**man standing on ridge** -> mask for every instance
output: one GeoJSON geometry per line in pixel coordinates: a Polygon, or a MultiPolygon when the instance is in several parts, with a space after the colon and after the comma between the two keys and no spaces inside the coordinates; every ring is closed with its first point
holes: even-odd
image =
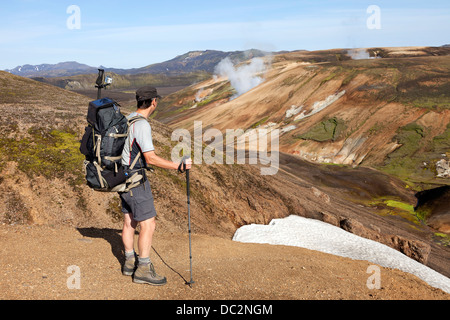
{"type": "MultiPolygon", "coordinates": [[[[155,285],[163,285],[167,282],[166,278],[156,274],[154,267],[150,260],[150,255],[152,240],[156,225],[156,214],[150,185],[144,171],[144,182],[129,192],[120,194],[124,216],[124,223],[122,236],[126,260],[122,272],[126,277],[134,274],[133,282],[155,285]],[[140,231],[138,241],[139,256],[136,269],[136,255],[134,249],[134,239],[135,229],[139,223],[140,231]]],[[[141,170],[145,171],[147,164],[166,169],[180,170],[180,165],[156,155],[152,139],[151,127],[147,119],[155,110],[161,97],[157,93],[156,87],[147,86],[137,90],[136,94],[137,106],[137,111],[129,115],[128,120],[139,115],[144,121],[137,121],[131,125],[122,155],[122,164],[126,169],[135,161],[136,157],[140,157],[134,167],[133,171],[141,170]]],[[[185,164],[185,170],[191,169],[192,159],[186,159],[185,164]]]]}

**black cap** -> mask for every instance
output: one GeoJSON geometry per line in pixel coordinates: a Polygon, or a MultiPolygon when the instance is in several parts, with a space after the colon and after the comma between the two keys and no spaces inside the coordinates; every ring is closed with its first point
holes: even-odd
{"type": "Polygon", "coordinates": [[[155,87],[151,86],[146,86],[141,88],[136,91],[136,99],[139,103],[139,101],[144,101],[149,100],[155,98],[160,98],[162,97],[157,94],[157,90],[155,87]]]}

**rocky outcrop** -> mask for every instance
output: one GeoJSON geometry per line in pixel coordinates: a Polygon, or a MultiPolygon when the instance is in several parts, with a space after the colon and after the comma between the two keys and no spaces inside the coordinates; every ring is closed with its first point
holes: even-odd
{"type": "Polygon", "coordinates": [[[430,245],[420,241],[408,239],[398,236],[391,236],[390,240],[392,244],[391,247],[395,248],[407,256],[421,263],[427,265],[428,257],[431,251],[430,245]]]}
{"type": "Polygon", "coordinates": [[[426,224],[437,231],[445,233],[450,233],[450,185],[423,191],[416,194],[418,200],[417,205],[415,208],[416,212],[420,215],[426,224]]]}
{"type": "Polygon", "coordinates": [[[446,159],[440,159],[436,164],[436,169],[437,177],[440,178],[450,178],[450,161],[444,160],[446,159]]]}

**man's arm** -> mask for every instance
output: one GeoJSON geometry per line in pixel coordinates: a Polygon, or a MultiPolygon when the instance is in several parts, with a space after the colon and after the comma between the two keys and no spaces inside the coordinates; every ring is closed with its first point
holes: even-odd
{"type": "MultiPolygon", "coordinates": [[[[153,151],[148,152],[144,153],[144,157],[147,164],[151,165],[165,169],[172,169],[177,170],[179,166],[179,164],[173,162],[160,157],[153,151]]],[[[186,163],[186,168],[187,170],[191,169],[192,160],[187,158],[186,163]]]]}

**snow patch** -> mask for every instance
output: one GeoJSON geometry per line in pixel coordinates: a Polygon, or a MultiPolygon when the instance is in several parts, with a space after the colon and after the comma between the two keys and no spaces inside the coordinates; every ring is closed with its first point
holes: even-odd
{"type": "Polygon", "coordinates": [[[450,294],[450,279],[426,266],[406,256],[398,251],[380,243],[357,236],[342,229],[318,220],[309,219],[292,215],[283,219],[275,219],[271,221],[269,225],[260,225],[252,224],[239,228],[234,235],[233,241],[248,243],[255,243],[294,246],[322,252],[352,259],[368,261],[383,267],[394,268],[415,275],[432,286],[441,289],[450,294]]]}
{"type": "Polygon", "coordinates": [[[323,110],[341,98],[347,92],[344,90],[336,94],[328,96],[325,100],[321,101],[318,101],[314,103],[311,110],[309,114],[305,115],[305,112],[302,112],[301,114],[294,118],[295,121],[303,119],[311,116],[323,110]]]}
{"type": "Polygon", "coordinates": [[[286,118],[289,118],[295,115],[296,115],[302,110],[303,106],[303,105],[298,107],[294,105],[292,105],[290,109],[286,111],[286,118]]]}
{"type": "Polygon", "coordinates": [[[293,130],[297,128],[296,127],[295,125],[291,125],[286,127],[285,127],[280,130],[281,133],[285,133],[293,130]]]}

